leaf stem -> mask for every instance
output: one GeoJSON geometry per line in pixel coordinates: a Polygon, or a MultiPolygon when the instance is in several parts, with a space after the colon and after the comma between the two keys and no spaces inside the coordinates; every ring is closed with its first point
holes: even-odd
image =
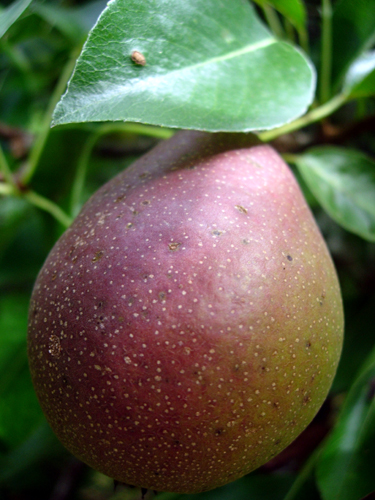
{"type": "Polygon", "coordinates": [[[307,30],[304,28],[299,28],[298,31],[299,41],[302,48],[306,54],[309,54],[310,49],[309,48],[309,40],[307,30]]]}
{"type": "Polygon", "coordinates": [[[120,132],[129,133],[140,134],[163,139],[168,139],[176,132],[169,129],[133,123],[110,123],[102,125],[91,134],[84,145],[79,159],[75,178],[73,184],[71,195],[70,210],[71,215],[75,218],[80,208],[80,200],[86,176],[89,161],[93,150],[98,140],[103,136],[112,133],[120,132]]]}
{"type": "Polygon", "coordinates": [[[76,216],[80,208],[80,203],[81,195],[83,188],[86,176],[89,160],[91,156],[92,151],[95,145],[101,134],[97,131],[89,136],[84,145],[78,161],[78,164],[71,192],[70,211],[71,216],[74,217],[76,216]]]}
{"type": "Polygon", "coordinates": [[[72,218],[69,217],[60,207],[50,200],[44,197],[33,191],[28,191],[23,194],[23,197],[35,206],[47,212],[51,215],[57,220],[65,227],[69,227],[72,222],[72,218]]]}
{"type": "Polygon", "coordinates": [[[63,210],[50,200],[40,195],[33,191],[20,191],[20,190],[14,181],[13,177],[1,147],[0,145],[0,171],[3,175],[6,182],[0,182],[0,195],[10,196],[12,195],[21,197],[27,200],[34,205],[48,212],[63,225],[67,227],[71,224],[72,220],[63,210]]]}
{"type": "Polygon", "coordinates": [[[6,195],[6,196],[10,195],[15,194],[14,188],[10,185],[6,183],[0,182],[0,195],[6,195]]]}
{"type": "Polygon", "coordinates": [[[346,93],[340,93],[324,104],[312,110],[308,113],[292,122],[275,129],[257,133],[258,137],[263,141],[266,142],[270,141],[282,135],[295,131],[324,118],[331,114],[345,103],[348,97],[346,93]]]}
{"type": "Polygon", "coordinates": [[[27,165],[24,171],[22,179],[23,184],[27,185],[30,181],[37,167],[50,131],[50,125],[53,112],[55,107],[63,92],[72,73],[76,61],[77,51],[76,49],[71,55],[61,74],[57,84],[53,92],[46,111],[44,115],[40,130],[31,150],[27,165]]]}
{"type": "Polygon", "coordinates": [[[322,16],[321,59],[319,95],[321,104],[323,104],[329,100],[331,93],[331,78],[332,56],[332,8],[330,0],[322,0],[322,16]]]}
{"type": "Polygon", "coordinates": [[[262,7],[264,14],[268,24],[270,27],[273,33],[277,38],[281,39],[285,38],[284,31],[281,23],[277,13],[276,12],[270,5],[266,4],[265,3],[262,7]]]}
{"type": "Polygon", "coordinates": [[[298,160],[299,156],[299,155],[294,154],[290,153],[284,153],[281,155],[285,162],[292,164],[296,164],[298,160]]]}
{"type": "Polygon", "coordinates": [[[120,132],[131,133],[153,137],[161,139],[167,139],[171,137],[176,133],[176,130],[162,127],[146,125],[142,124],[134,123],[128,122],[130,123],[105,124],[102,128],[107,127],[104,131],[105,134],[116,132],[120,132]]]}
{"type": "Polygon", "coordinates": [[[18,190],[17,186],[13,178],[13,175],[10,169],[9,165],[5,156],[2,148],[0,144],[0,172],[2,173],[5,180],[8,185],[12,187],[15,191],[19,191],[18,190]]]}
{"type": "Polygon", "coordinates": [[[293,44],[295,44],[295,32],[293,24],[286,18],[284,18],[284,24],[285,32],[289,41],[293,44]]]}

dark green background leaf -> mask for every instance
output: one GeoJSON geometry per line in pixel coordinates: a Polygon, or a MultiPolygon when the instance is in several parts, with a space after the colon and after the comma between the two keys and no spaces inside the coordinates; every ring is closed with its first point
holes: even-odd
{"type": "Polygon", "coordinates": [[[375,241],[375,163],[362,153],[357,151],[342,148],[330,147],[312,148],[298,158],[297,165],[306,183],[323,207],[332,218],[346,229],[371,241],[375,241]]]}
{"type": "Polygon", "coordinates": [[[102,11],[106,7],[106,2],[102,0],[97,0],[81,7],[71,8],[62,7],[56,4],[44,3],[37,3],[33,4],[33,11],[35,12],[52,26],[57,28],[66,36],[70,38],[73,42],[82,43],[83,39],[94,24],[102,11]]]}
{"type": "MultiPolygon", "coordinates": [[[[106,0],[34,0],[9,28],[1,40],[0,69],[1,74],[0,123],[1,146],[11,169],[20,181],[29,159],[29,147],[49,132],[31,182],[16,197],[0,195],[0,500],[54,500],[63,484],[65,499],[140,500],[140,489],[124,489],[114,492],[112,480],[79,464],[60,445],[42,416],[32,386],[26,360],[26,330],[28,302],[35,277],[50,249],[62,231],[61,224],[23,198],[28,188],[72,213],[100,186],[154,144],[144,127],[130,123],[86,124],[59,126],[48,132],[50,114],[48,108],[56,83],[71,67],[68,60],[80,51],[83,38],[106,6],[106,0]]],[[[153,60],[153,49],[168,48],[156,56],[165,77],[165,103],[160,103],[160,95],[136,94],[144,108],[149,106],[154,116],[173,106],[171,114],[191,117],[203,125],[207,120],[207,103],[225,123],[233,124],[249,113],[254,118],[254,102],[265,115],[285,118],[295,87],[281,99],[277,90],[281,77],[298,79],[300,56],[290,49],[292,57],[279,58],[278,51],[288,46],[273,43],[260,52],[242,54],[238,72],[231,59],[222,60],[258,40],[269,40],[269,33],[254,18],[250,0],[168,1],[169,5],[183,4],[176,15],[171,8],[158,17],[156,11],[147,11],[149,5],[166,6],[166,0],[128,0],[130,20],[125,27],[123,13],[119,12],[120,27],[113,22],[107,29],[119,28],[113,32],[117,41],[125,40],[123,47],[109,45],[110,34],[95,29],[98,51],[91,52],[91,69],[104,71],[95,74],[97,89],[101,80],[106,91],[112,73],[118,76],[121,89],[124,63],[130,72],[135,90],[151,81],[141,77],[153,60]],[[215,75],[211,56],[217,52],[222,65],[218,88],[229,90],[214,106],[211,92],[206,99],[199,84],[215,75]],[[195,77],[197,97],[188,90],[184,109],[176,99],[174,83],[167,82],[180,69],[188,78],[195,77]],[[135,49],[146,52],[146,67],[132,65],[128,52],[135,49]],[[271,49],[276,51],[274,72],[267,73],[270,61],[261,57],[271,49]],[[106,59],[120,63],[107,74],[99,63],[106,59]],[[201,65],[202,79],[190,72],[186,61],[201,65]],[[259,72],[250,65],[254,54],[260,59],[259,72]],[[250,78],[260,78],[258,87],[249,87],[250,78]],[[194,19],[183,29],[194,5],[194,19]],[[225,9],[223,14],[212,13],[212,7],[225,9]],[[224,24],[231,28],[221,36],[224,24]],[[146,28],[153,14],[155,23],[146,28]],[[135,39],[136,48],[128,41],[135,39]]],[[[341,283],[346,317],[345,345],[336,378],[324,412],[315,421],[312,432],[301,436],[298,446],[288,450],[272,464],[220,489],[188,497],[203,500],[324,500],[317,490],[313,448],[322,429],[329,429],[367,354],[374,346],[375,274],[375,244],[343,229],[322,208],[302,179],[302,185],[333,256],[341,283]]],[[[331,120],[340,133],[333,138],[336,145],[349,139],[348,145],[360,149],[375,159],[375,141],[370,129],[375,99],[366,97],[372,92],[372,70],[366,71],[360,66],[363,47],[370,48],[374,0],[350,0],[354,10],[349,19],[356,29],[348,32],[346,26],[337,27],[337,13],[333,23],[338,42],[334,47],[333,64],[344,64],[338,84],[346,83],[352,98],[361,100],[342,107],[331,120]]],[[[358,485],[360,494],[372,487],[374,451],[372,406],[371,391],[355,394],[363,403],[363,417],[355,428],[348,426],[329,453],[331,468],[324,468],[325,476],[319,476],[321,491],[336,491],[342,465],[350,478],[345,478],[344,491],[353,492],[358,485]],[[348,439],[355,443],[348,455],[340,459],[341,447],[348,439]]],[[[304,151],[314,144],[331,142],[330,128],[318,125],[278,139],[277,146],[285,153],[304,151]]],[[[292,10],[299,0],[267,0],[266,18],[277,34],[272,17],[292,40],[295,35],[292,10]]],[[[321,27],[320,10],[321,0],[306,0],[311,52],[317,67],[321,66],[319,51],[321,27]]],[[[358,179],[362,178],[362,161],[352,160],[353,166],[345,184],[351,186],[358,166],[358,179]]],[[[184,495],[160,493],[160,500],[185,499],[184,495]]],[[[357,186],[359,195],[366,194],[367,175],[357,186]]],[[[26,5],[22,1],[4,0],[3,5],[26,5]]],[[[349,0],[331,0],[338,10],[349,0]]],[[[0,179],[0,189],[5,195],[9,190],[0,179]]],[[[166,131],[158,127],[158,137],[166,131]]]]}
{"type": "Polygon", "coordinates": [[[41,421],[43,416],[32,387],[27,358],[26,347],[27,313],[29,301],[29,294],[21,293],[15,293],[0,297],[0,421],[0,441],[3,447],[13,447],[20,444],[41,421]]]}
{"type": "Polygon", "coordinates": [[[340,85],[350,64],[373,45],[375,41],[375,7],[374,0],[342,0],[337,2],[332,21],[333,32],[332,49],[333,49],[332,68],[332,72],[333,82],[336,87],[340,85]]]}
{"type": "Polygon", "coordinates": [[[354,98],[370,96],[375,94],[375,50],[364,54],[351,65],[345,79],[344,86],[344,90],[349,93],[350,97],[354,98]]]}
{"type": "Polygon", "coordinates": [[[305,23],[306,13],[304,3],[300,0],[255,0],[255,2],[262,6],[266,4],[271,5],[288,19],[297,29],[301,30],[305,28],[305,23]]]}
{"type": "Polygon", "coordinates": [[[318,484],[324,500],[358,500],[375,489],[374,465],[375,461],[375,401],[374,397],[375,379],[375,350],[374,350],[357,380],[350,390],[336,427],[328,440],[318,462],[317,469],[318,484]]]}
{"type": "Polygon", "coordinates": [[[183,2],[176,0],[145,1],[131,0],[114,0],[103,13],[91,34],[79,59],[67,92],[56,108],[53,120],[54,125],[73,122],[116,120],[142,122],[171,127],[217,131],[242,131],[273,128],[291,120],[304,113],[313,96],[315,80],[313,69],[304,56],[290,45],[276,41],[257,18],[250,4],[242,1],[194,0],[183,2]],[[146,66],[136,65],[130,58],[134,50],[141,52],[146,58],[146,66]]]}
{"type": "Polygon", "coordinates": [[[271,476],[257,472],[255,472],[238,480],[220,488],[198,494],[182,494],[160,493],[160,500],[235,500],[282,500],[287,492],[292,482],[293,477],[290,473],[271,476]]]}
{"type": "Polygon", "coordinates": [[[19,18],[29,5],[31,2],[31,0],[18,0],[13,2],[10,6],[3,10],[0,9],[0,39],[15,21],[19,18]]]}
{"type": "Polygon", "coordinates": [[[66,36],[70,38],[74,41],[79,41],[83,36],[87,34],[82,23],[74,11],[53,4],[43,3],[36,3],[33,7],[34,12],[35,12],[52,26],[57,28],[66,36]]]}

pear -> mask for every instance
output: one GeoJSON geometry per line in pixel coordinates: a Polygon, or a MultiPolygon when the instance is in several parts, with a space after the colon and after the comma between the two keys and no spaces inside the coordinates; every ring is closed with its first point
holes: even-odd
{"type": "Polygon", "coordinates": [[[47,420],[60,440],[72,453],[97,470],[121,482],[152,490],[185,493],[206,491],[235,480],[264,464],[291,443],[307,426],[321,406],[331,386],[341,352],[343,332],[343,310],[338,280],[329,252],[293,174],[275,150],[250,136],[182,131],[164,141],[96,192],[50,253],[35,283],[30,306],[28,340],[29,361],[34,386],[47,420]]]}

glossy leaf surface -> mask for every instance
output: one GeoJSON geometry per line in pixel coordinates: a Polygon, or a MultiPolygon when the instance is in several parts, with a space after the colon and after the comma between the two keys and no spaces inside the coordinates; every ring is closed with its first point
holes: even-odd
{"type": "Polygon", "coordinates": [[[321,147],[312,149],[299,157],[297,165],[306,183],[323,207],[332,218],[346,229],[370,241],[375,241],[375,163],[362,153],[352,150],[333,147],[321,147]]]}
{"type": "Polygon", "coordinates": [[[273,128],[291,120],[304,113],[313,96],[315,83],[313,68],[303,55],[289,44],[276,41],[257,18],[251,4],[240,0],[228,2],[213,0],[193,0],[185,3],[178,0],[145,1],[131,0],[112,0],[92,31],[79,59],[67,92],[55,109],[53,124],[92,121],[121,120],[154,124],[163,126],[214,131],[243,131],[273,128]],[[132,54],[136,51],[146,59],[140,63],[132,60],[132,54]]]}
{"type": "Polygon", "coordinates": [[[4,10],[0,10],[0,37],[2,37],[14,22],[19,18],[29,5],[31,2],[31,0],[17,0],[4,10]]]}
{"type": "Polygon", "coordinates": [[[352,387],[348,395],[337,424],[334,430],[330,436],[320,457],[317,468],[317,479],[323,500],[359,500],[375,489],[375,477],[373,471],[373,466],[375,459],[375,403],[374,394],[375,372],[375,351],[373,351],[366,366],[352,387]]]}
{"type": "Polygon", "coordinates": [[[354,98],[371,96],[375,94],[375,50],[364,54],[351,65],[345,79],[344,89],[354,98]]]}
{"type": "Polygon", "coordinates": [[[350,64],[360,56],[364,51],[369,49],[375,41],[375,7],[374,0],[340,0],[336,5],[332,20],[333,33],[332,48],[333,52],[332,65],[332,70],[333,82],[337,88],[341,83],[350,64]]]}

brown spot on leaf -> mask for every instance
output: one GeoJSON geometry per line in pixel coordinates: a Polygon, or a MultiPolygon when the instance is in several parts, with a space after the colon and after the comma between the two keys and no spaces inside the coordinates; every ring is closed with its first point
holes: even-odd
{"type": "Polygon", "coordinates": [[[131,57],[132,61],[136,64],[141,66],[145,66],[146,64],[146,59],[144,55],[140,52],[135,50],[135,51],[132,52],[131,57]]]}

